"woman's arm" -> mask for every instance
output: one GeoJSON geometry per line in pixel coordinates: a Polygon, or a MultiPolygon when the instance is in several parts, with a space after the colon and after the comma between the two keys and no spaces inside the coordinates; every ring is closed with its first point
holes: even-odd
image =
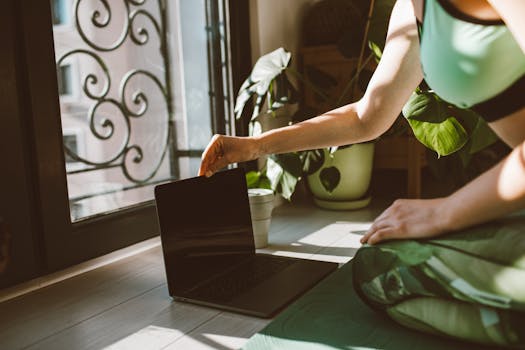
{"type": "Polygon", "coordinates": [[[516,147],[510,155],[494,167],[448,197],[428,200],[398,200],[377,218],[370,229],[361,240],[362,243],[376,244],[384,240],[414,238],[426,238],[467,227],[491,220],[525,207],[525,142],[516,147]]]}
{"type": "Polygon", "coordinates": [[[201,166],[198,174],[209,176],[229,164],[254,159],[266,154],[282,153],[369,141],[377,137],[389,128],[399,114],[404,104],[412,92],[422,80],[422,74],[419,62],[418,34],[411,0],[399,0],[393,8],[383,56],[372,78],[362,99],[355,103],[342,107],[301,123],[267,132],[259,136],[242,138],[219,135],[215,135],[203,154],[201,166]]]}
{"type": "Polygon", "coordinates": [[[363,142],[377,138],[389,128],[397,117],[410,95],[422,80],[422,74],[419,61],[419,47],[417,29],[414,13],[411,1],[403,0],[397,2],[393,9],[390,21],[385,48],[381,61],[377,67],[362,99],[357,102],[326,113],[320,116],[289,127],[269,131],[259,137],[263,154],[281,153],[363,142]]]}
{"type": "MultiPolygon", "coordinates": [[[[510,145],[516,145],[512,153],[497,165],[448,197],[428,200],[397,200],[375,220],[372,226],[361,240],[362,243],[375,244],[385,240],[411,238],[423,238],[435,236],[491,220],[525,207],[525,133],[520,127],[525,119],[525,109],[491,124],[492,128],[510,145]]],[[[525,53],[525,0],[489,0],[489,2],[500,15],[525,53]]]]}

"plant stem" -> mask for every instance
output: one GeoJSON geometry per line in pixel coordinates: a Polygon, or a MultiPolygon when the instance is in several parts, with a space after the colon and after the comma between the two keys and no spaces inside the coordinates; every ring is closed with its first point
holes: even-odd
{"type": "Polygon", "coordinates": [[[374,10],[375,0],[371,0],[369,10],[362,41],[360,53],[358,60],[357,67],[356,77],[354,84],[352,88],[353,95],[356,91],[357,83],[359,80],[359,76],[363,62],[363,58],[366,46],[370,25],[374,10]]]}
{"type": "Polygon", "coordinates": [[[345,87],[345,88],[342,93],[338,99],[336,103],[336,107],[339,107],[342,102],[344,98],[348,93],[349,90],[354,87],[356,81],[358,81],[359,75],[360,72],[367,66],[370,61],[374,56],[372,52],[366,59],[363,63],[361,68],[357,69],[355,74],[350,81],[345,87]]]}
{"type": "Polygon", "coordinates": [[[288,67],[289,72],[311,89],[312,89],[312,91],[325,100],[329,100],[329,97],[325,94],[307,79],[304,77],[297,71],[293,68],[292,67],[288,67]]]}

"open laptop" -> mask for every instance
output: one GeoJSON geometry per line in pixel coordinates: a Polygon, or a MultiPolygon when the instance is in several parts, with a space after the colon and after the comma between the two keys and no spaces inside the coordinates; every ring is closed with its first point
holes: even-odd
{"type": "Polygon", "coordinates": [[[338,264],[311,260],[275,256],[267,254],[256,253],[252,230],[248,195],[244,171],[238,168],[220,172],[209,178],[197,177],[156,186],[155,193],[169,293],[174,299],[262,317],[271,317],[326,276],[337,268],[338,264]]]}

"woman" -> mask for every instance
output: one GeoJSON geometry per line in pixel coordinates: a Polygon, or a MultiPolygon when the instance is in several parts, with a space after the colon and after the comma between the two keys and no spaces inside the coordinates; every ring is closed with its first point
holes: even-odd
{"type": "Polygon", "coordinates": [[[267,132],[257,137],[235,137],[215,135],[204,152],[199,174],[209,176],[228,164],[252,160],[266,154],[281,153],[363,142],[375,139],[391,126],[411,94],[425,76],[428,85],[439,94],[447,95],[447,87],[465,87],[450,97],[459,101],[460,107],[470,107],[468,103],[485,108],[490,126],[503,141],[513,148],[512,153],[498,164],[456,192],[446,197],[422,200],[397,200],[377,218],[360,242],[372,244],[393,239],[432,237],[497,218],[525,206],[525,90],[520,90],[525,78],[525,1],[521,0],[462,0],[399,0],[393,8],[383,55],[362,99],[301,123],[267,132]],[[499,108],[495,108],[498,97],[504,101],[512,100],[503,116],[499,108]],[[441,61],[431,59],[448,55],[450,61],[444,66],[441,61]],[[462,49],[462,45],[485,49],[469,51],[462,49]],[[422,23],[421,46],[418,34],[418,23],[422,23]],[[455,74],[448,74],[449,81],[443,81],[449,68],[455,74]],[[507,51],[496,52],[500,42],[507,51]],[[492,85],[492,79],[501,80],[503,75],[505,80],[492,85]],[[440,28],[448,22],[459,24],[440,28]],[[479,94],[475,92],[481,86],[485,86],[479,94]],[[511,68],[512,73],[499,74],[511,68]],[[459,62],[453,62],[454,57],[459,57],[459,62]],[[468,26],[466,31],[461,26],[468,26]]]}
{"type": "Polygon", "coordinates": [[[360,241],[366,244],[357,253],[352,262],[354,287],[363,300],[373,307],[384,311],[397,322],[414,329],[499,346],[523,346],[525,342],[525,245],[523,221],[487,224],[483,227],[465,228],[506,215],[525,206],[525,0],[398,0],[393,9],[383,55],[362,99],[302,123],[267,132],[257,137],[234,137],[215,135],[203,155],[200,174],[208,176],[230,163],[252,160],[264,154],[281,153],[363,142],[375,139],[391,126],[411,94],[424,78],[428,85],[445,100],[460,107],[472,108],[480,113],[499,137],[513,149],[510,155],[482,175],[447,197],[421,200],[397,200],[378,217],[360,241]],[[464,232],[436,238],[440,235],[460,229],[464,232]],[[401,241],[396,239],[417,239],[401,241]]]}

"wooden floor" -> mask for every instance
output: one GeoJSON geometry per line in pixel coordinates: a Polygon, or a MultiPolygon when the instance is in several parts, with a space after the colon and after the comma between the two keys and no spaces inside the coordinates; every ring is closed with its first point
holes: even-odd
{"type": "MultiPolygon", "coordinates": [[[[0,304],[0,349],[155,349],[238,349],[254,334],[263,328],[270,320],[240,315],[173,301],[168,294],[165,277],[161,248],[157,246],[144,252],[0,304]]],[[[352,257],[359,246],[359,238],[387,203],[378,202],[363,210],[339,212],[321,210],[309,205],[298,206],[286,204],[274,210],[268,248],[258,251],[274,254],[345,263],[352,257]]]]}

